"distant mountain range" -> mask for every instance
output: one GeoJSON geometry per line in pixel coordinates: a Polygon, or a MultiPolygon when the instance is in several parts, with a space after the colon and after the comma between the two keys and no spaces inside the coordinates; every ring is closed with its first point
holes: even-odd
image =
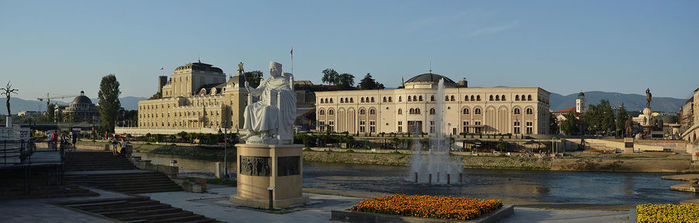
{"type": "MultiPolygon", "coordinates": [[[[608,100],[612,106],[616,107],[623,103],[627,111],[640,111],[646,106],[646,96],[637,94],[628,94],[612,92],[592,91],[584,93],[587,105],[594,104],[598,104],[603,99],[608,100]]],[[[666,112],[679,112],[679,110],[685,103],[688,99],[682,99],[666,97],[653,97],[651,103],[651,107],[653,111],[666,112]]],[[[554,110],[559,110],[576,106],[575,105],[575,101],[578,95],[578,93],[566,95],[565,96],[555,93],[551,93],[550,98],[550,109],[554,110]]]]}
{"type": "MultiPolygon", "coordinates": [[[[41,101],[35,100],[27,100],[15,97],[12,97],[10,101],[12,109],[12,113],[16,114],[21,111],[46,111],[46,103],[41,101]]],[[[136,110],[138,106],[138,101],[148,99],[145,97],[141,97],[128,96],[120,98],[121,106],[128,110],[136,110]]],[[[6,106],[3,98],[2,102],[0,106],[0,114],[6,114],[7,112],[6,106]]],[[[53,103],[64,105],[68,104],[73,101],[66,101],[52,100],[52,104],[53,103]]],[[[92,102],[96,104],[99,101],[98,98],[91,98],[92,102]]]]}
{"type": "MultiPolygon", "coordinates": [[[[628,94],[612,92],[591,91],[589,92],[584,92],[586,98],[587,104],[598,104],[601,99],[605,99],[609,100],[612,106],[618,106],[622,101],[628,111],[641,111],[645,106],[645,95],[633,94],[628,94]]],[[[666,97],[653,97],[651,106],[653,111],[670,112],[678,112],[681,106],[683,106],[687,99],[682,99],[666,97]]],[[[15,114],[23,110],[32,111],[45,111],[47,103],[36,100],[26,100],[14,97],[11,100],[12,112],[15,114]]],[[[575,100],[578,94],[561,95],[556,93],[551,93],[550,102],[552,110],[559,110],[575,106],[575,100]]],[[[136,110],[138,105],[138,101],[148,99],[145,97],[140,97],[129,96],[120,98],[121,103],[124,108],[128,110],[136,110]]],[[[0,105],[0,114],[7,114],[4,101],[0,105]]],[[[67,104],[71,101],[53,101],[54,103],[63,104],[67,104]]],[[[98,98],[91,98],[93,104],[98,102],[98,98]]]]}

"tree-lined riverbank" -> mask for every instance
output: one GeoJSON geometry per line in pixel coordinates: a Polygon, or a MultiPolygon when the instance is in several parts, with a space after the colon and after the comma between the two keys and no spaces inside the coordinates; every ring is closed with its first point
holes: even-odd
{"type": "MultiPolygon", "coordinates": [[[[597,157],[592,156],[584,157],[579,156],[550,158],[507,156],[503,154],[499,155],[483,154],[475,155],[459,153],[451,157],[455,159],[461,158],[464,168],[493,169],[547,170],[560,171],[620,172],[699,172],[696,167],[692,167],[689,158],[655,158],[651,156],[641,154],[636,157],[632,156],[610,157],[605,156],[597,157]]],[[[342,149],[327,149],[316,148],[312,149],[304,149],[303,156],[304,162],[315,162],[397,166],[409,166],[412,157],[409,151],[378,150],[362,150],[358,151],[342,149]]],[[[136,152],[178,156],[201,160],[216,161],[223,160],[224,150],[222,146],[208,146],[181,144],[167,144],[134,143],[132,149],[136,152]]],[[[78,149],[104,149],[104,143],[82,142],[78,144],[78,149]]],[[[227,155],[230,160],[235,160],[236,154],[236,148],[230,147],[227,155]]]]}

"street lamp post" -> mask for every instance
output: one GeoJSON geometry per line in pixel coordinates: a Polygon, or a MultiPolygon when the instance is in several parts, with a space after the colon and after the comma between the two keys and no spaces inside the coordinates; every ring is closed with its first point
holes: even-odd
{"type": "Polygon", "coordinates": [[[228,167],[227,162],[227,144],[228,140],[227,135],[227,128],[224,127],[223,133],[219,127],[219,134],[222,133],[224,134],[224,173],[225,171],[224,175],[226,179],[229,177],[228,167]]]}

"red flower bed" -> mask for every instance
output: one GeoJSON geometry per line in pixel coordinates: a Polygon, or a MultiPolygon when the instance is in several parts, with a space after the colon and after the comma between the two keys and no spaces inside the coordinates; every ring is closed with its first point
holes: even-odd
{"type": "Polygon", "coordinates": [[[367,199],[351,207],[350,210],[355,211],[395,215],[430,218],[436,218],[456,220],[467,220],[474,219],[482,215],[502,207],[502,200],[486,200],[462,197],[419,195],[400,195],[392,195],[381,197],[374,199],[367,199]]]}

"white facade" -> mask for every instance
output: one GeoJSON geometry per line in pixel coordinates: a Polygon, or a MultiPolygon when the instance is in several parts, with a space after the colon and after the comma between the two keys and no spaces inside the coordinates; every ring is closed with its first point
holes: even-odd
{"type": "Polygon", "coordinates": [[[423,74],[413,78],[407,82],[405,88],[376,90],[355,90],[316,92],[316,107],[317,131],[324,131],[328,128],[335,132],[344,132],[364,134],[371,133],[412,132],[416,130],[427,133],[434,132],[434,109],[436,100],[444,100],[444,131],[453,135],[464,133],[505,134],[549,134],[549,97],[550,93],[538,87],[511,87],[477,88],[456,87],[455,83],[447,78],[445,80],[445,98],[435,98],[437,93],[436,82],[444,76],[433,74],[423,74]]]}

